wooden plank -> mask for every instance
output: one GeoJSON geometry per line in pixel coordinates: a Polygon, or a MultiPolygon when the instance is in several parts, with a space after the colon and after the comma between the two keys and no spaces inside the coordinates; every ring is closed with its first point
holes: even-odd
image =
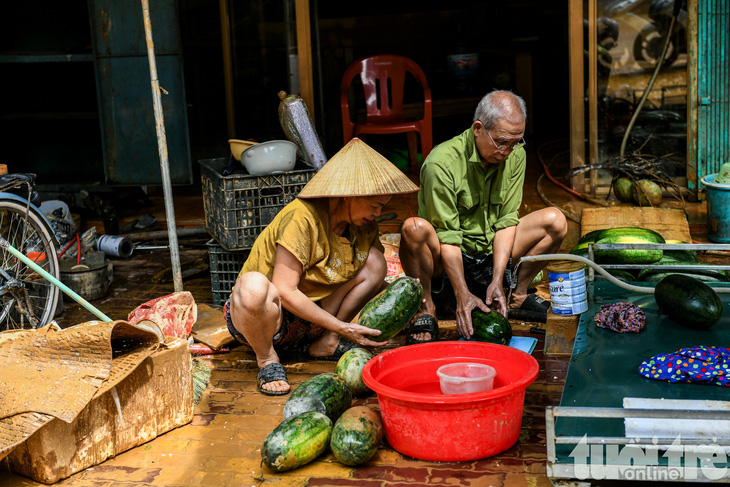
{"type": "Polygon", "coordinates": [[[547,315],[546,326],[545,348],[544,352],[546,356],[571,356],[574,344],[580,315],[558,315],[549,310],[547,315]]]}
{"type": "Polygon", "coordinates": [[[314,123],[315,117],[312,50],[311,43],[310,7],[309,0],[295,0],[295,7],[297,38],[297,44],[299,71],[300,95],[308,109],[314,123]]]}
{"type": "MultiPolygon", "coordinates": [[[[584,83],[583,6],[583,2],[571,1],[569,5],[569,81],[570,95],[569,99],[570,117],[570,165],[571,169],[585,165],[585,123],[584,98],[585,90],[584,83]]],[[[571,184],[573,190],[584,192],[585,180],[584,174],[572,178],[571,184]]]]}
{"type": "Polygon", "coordinates": [[[622,227],[634,227],[650,229],[660,233],[667,240],[679,240],[685,242],[692,241],[686,214],[683,210],[671,208],[621,207],[611,208],[583,208],[581,219],[581,236],[595,230],[622,227]]]}

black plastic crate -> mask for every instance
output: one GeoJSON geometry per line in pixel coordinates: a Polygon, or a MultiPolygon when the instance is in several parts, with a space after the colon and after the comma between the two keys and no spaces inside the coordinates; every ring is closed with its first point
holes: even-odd
{"type": "Polygon", "coordinates": [[[250,249],[260,233],[274,218],[283,207],[294,199],[317,171],[313,169],[298,170],[263,176],[237,175],[223,176],[222,172],[228,166],[229,158],[200,159],[203,198],[207,230],[225,250],[235,250],[250,249]]]}
{"type": "Polygon", "coordinates": [[[212,289],[213,304],[218,305],[223,305],[228,298],[239,274],[244,264],[250,253],[250,250],[227,251],[214,239],[207,242],[212,289]]]}

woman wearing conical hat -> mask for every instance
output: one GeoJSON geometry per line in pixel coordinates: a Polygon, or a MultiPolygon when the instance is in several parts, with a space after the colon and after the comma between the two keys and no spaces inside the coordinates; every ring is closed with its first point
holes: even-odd
{"type": "Polygon", "coordinates": [[[359,139],[353,139],[325,164],[293,201],[283,208],[258,237],[238,277],[225,311],[229,331],[238,341],[253,347],[259,367],[258,389],[266,395],[284,395],[290,390],[285,371],[279,360],[277,350],[304,350],[313,358],[337,361],[346,350],[359,346],[381,346],[386,343],[378,341],[379,331],[350,322],[361,308],[383,287],[387,268],[375,219],[394,195],[416,192],[418,188],[390,162],[359,139]]]}

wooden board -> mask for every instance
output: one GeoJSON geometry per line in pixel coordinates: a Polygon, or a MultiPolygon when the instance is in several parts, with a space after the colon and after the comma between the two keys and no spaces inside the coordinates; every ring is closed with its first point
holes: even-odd
{"type": "Polygon", "coordinates": [[[545,347],[544,352],[546,356],[570,356],[572,353],[580,315],[558,315],[549,310],[546,322],[546,328],[545,347]]]}
{"type": "Polygon", "coordinates": [[[627,208],[621,207],[619,208],[583,208],[581,219],[581,236],[595,230],[622,227],[635,227],[653,230],[661,234],[665,240],[679,240],[685,242],[691,242],[691,238],[688,221],[684,210],[671,208],[633,207],[627,208]]]}

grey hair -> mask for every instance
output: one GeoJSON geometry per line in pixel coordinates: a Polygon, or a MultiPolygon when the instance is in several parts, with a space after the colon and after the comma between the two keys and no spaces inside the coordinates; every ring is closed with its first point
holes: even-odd
{"type": "Polygon", "coordinates": [[[520,123],[526,121],[527,117],[527,111],[525,102],[521,97],[507,90],[495,90],[484,96],[479,103],[476,109],[473,122],[478,120],[488,129],[493,128],[499,120],[503,119],[513,123],[520,123]]]}

